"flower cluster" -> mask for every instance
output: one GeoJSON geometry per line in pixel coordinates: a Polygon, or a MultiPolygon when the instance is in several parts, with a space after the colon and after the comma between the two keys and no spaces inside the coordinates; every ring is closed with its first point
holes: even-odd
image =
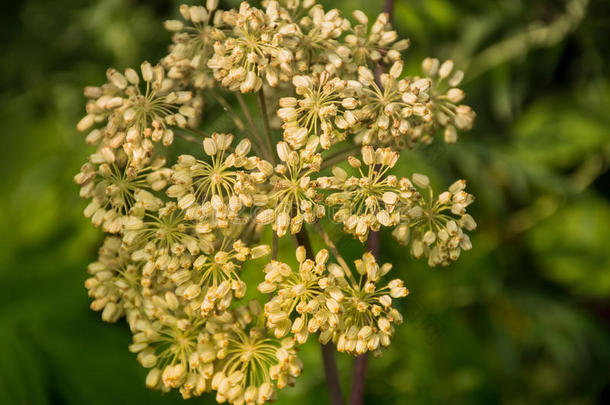
{"type": "Polygon", "coordinates": [[[394,229],[393,234],[399,243],[404,245],[411,241],[411,253],[417,258],[425,256],[430,266],[442,265],[446,266],[459,258],[461,250],[470,250],[472,246],[469,236],[463,230],[471,231],[476,229],[476,223],[470,214],[466,214],[466,207],[474,201],[474,197],[464,191],[466,184],[464,180],[459,180],[452,184],[448,190],[434,197],[430,182],[427,176],[420,174],[413,174],[412,179],[414,184],[419,188],[428,191],[421,194],[415,203],[411,206],[406,206],[399,210],[400,222],[394,229]]]}
{"type": "Polygon", "coordinates": [[[238,90],[243,93],[258,91],[263,84],[262,77],[272,87],[277,86],[279,81],[288,81],[293,72],[292,66],[294,58],[291,48],[297,43],[292,38],[297,32],[297,27],[280,11],[279,2],[272,1],[268,3],[267,8],[263,11],[251,6],[245,2],[241,3],[239,10],[230,10],[222,13],[222,25],[227,27],[223,30],[225,38],[214,43],[214,53],[207,63],[214,73],[214,77],[222,86],[234,91],[238,90]]]}
{"type": "Polygon", "coordinates": [[[375,149],[370,146],[366,146],[361,149],[362,161],[352,156],[348,158],[349,164],[358,170],[359,176],[348,176],[347,172],[339,167],[333,167],[333,177],[323,179],[322,183],[329,188],[341,190],[327,196],[326,203],[331,206],[339,205],[339,210],[335,213],[333,219],[344,224],[344,231],[357,237],[363,242],[368,238],[369,230],[378,231],[381,226],[392,226],[399,222],[399,215],[397,206],[410,205],[415,195],[410,183],[406,178],[399,179],[393,175],[386,174],[395,165],[399,157],[398,153],[388,148],[379,148],[375,149]]]}
{"type": "Polygon", "coordinates": [[[233,311],[225,311],[204,321],[188,312],[181,311],[176,296],[169,292],[153,301],[146,302],[142,310],[130,316],[129,321],[134,334],[130,350],[137,354],[138,361],[145,367],[150,369],[145,384],[150,388],[165,391],[176,387],[186,399],[212,390],[216,391],[216,398],[219,402],[260,404],[276,399],[276,385],[280,388],[294,384],[295,378],[301,373],[302,364],[296,353],[294,341],[269,339],[264,328],[258,327],[261,310],[255,302],[233,311]]]}
{"type": "Polygon", "coordinates": [[[213,45],[215,41],[223,39],[225,34],[216,27],[222,14],[215,12],[218,6],[217,1],[207,1],[206,7],[182,5],[180,7],[180,13],[187,24],[177,20],[169,20],[165,22],[165,28],[174,33],[168,55],[162,59],[162,63],[168,70],[168,77],[172,79],[190,83],[197,89],[210,88],[214,86],[213,74],[207,63],[214,53],[213,45]]]}
{"type": "Polygon", "coordinates": [[[162,141],[165,146],[170,146],[174,138],[174,131],[167,126],[186,127],[190,118],[195,120],[197,113],[191,91],[178,90],[174,81],[166,77],[165,70],[161,65],[154,66],[144,61],[141,66],[141,76],[133,69],[128,69],[123,73],[111,68],[107,72],[108,83],[100,87],[87,87],[84,94],[90,99],[87,105],[87,115],[76,125],[81,132],[103,123],[103,128],[96,128],[87,136],[87,142],[98,145],[101,157],[108,163],[112,163],[117,157],[117,149],[122,148],[127,155],[132,166],[139,167],[149,162],[154,148],[153,142],[162,141]]]}
{"type": "Polygon", "coordinates": [[[218,403],[261,404],[275,400],[279,389],[293,385],[303,369],[297,348],[313,335],[323,344],[333,342],[337,350],[354,356],[369,352],[378,355],[390,344],[396,325],[404,321],[393,301],[409,294],[400,278],[386,279],[393,267],[366,251],[350,266],[325,232],[325,225],[365,243],[371,234],[389,228],[399,244],[409,244],[413,257],[426,257],[430,266],[447,265],[472,246],[467,233],[477,226],[466,210],[473,200],[461,179],[436,198],[426,175],[397,176],[397,162],[403,148],[430,142],[441,129],[448,144],[457,141],[457,131],[471,129],[475,113],[461,102],[465,93],[457,88],[463,75],[450,61],[424,60],[422,77],[404,75],[402,53],[410,44],[392,29],[387,13],[370,20],[359,10],[348,19],[335,9],[327,11],[313,0],[264,1],[262,10],[243,2],[236,10],[220,10],[216,0],[207,0],[205,5],[180,5],[181,20],[167,20],[164,27],[173,33],[168,52],[156,66],[144,61],[139,69],[107,70],[107,84],[85,88],[86,114],[77,127],[95,149],[74,179],[88,203],[83,214],[107,234],[96,261],[89,265],[86,284],[93,310],[100,311],[103,321],[116,322],[124,316],[134,337],[130,349],[144,368],[150,369],[145,385],[165,392],[176,388],[185,399],[214,391],[218,403]],[[242,302],[248,289],[244,272],[265,276],[257,288],[265,302],[242,302]],[[285,262],[279,239],[295,239],[297,270],[285,262]],[[326,246],[313,250],[306,241],[309,227],[317,228],[326,246]],[[212,111],[225,111],[219,121],[212,111]],[[250,111],[258,101],[259,111],[250,111]]]}
{"type": "Polygon", "coordinates": [[[283,236],[289,228],[292,234],[296,234],[301,230],[304,221],[311,223],[324,216],[325,212],[324,206],[320,204],[323,196],[317,191],[318,183],[310,177],[320,170],[321,155],[312,153],[315,149],[317,142],[312,142],[304,149],[298,152],[291,149],[286,142],[278,142],[277,147],[277,153],[282,163],[275,167],[275,172],[269,180],[272,190],[269,195],[269,201],[275,208],[269,208],[263,211],[256,217],[257,221],[264,224],[273,223],[273,229],[279,236],[283,236]]]}
{"type": "Polygon", "coordinates": [[[299,263],[299,269],[296,273],[285,263],[273,261],[264,267],[265,281],[258,285],[258,290],[262,293],[274,293],[274,297],[265,304],[265,313],[268,327],[275,332],[276,337],[284,337],[290,332],[294,335],[294,340],[301,344],[306,341],[310,333],[325,331],[337,325],[338,317],[326,305],[326,290],[329,285],[328,272],[326,268],[326,263],[329,257],[328,251],[324,249],[319,251],[314,260],[306,258],[306,252],[304,246],[299,246],[296,251],[296,256],[299,263]],[[294,319],[290,319],[294,312],[298,316],[294,319]]]}
{"type": "Polygon", "coordinates": [[[393,324],[399,324],[403,321],[400,313],[392,307],[392,299],[406,296],[408,292],[400,279],[391,280],[386,286],[378,286],[381,277],[388,273],[392,266],[388,263],[380,267],[370,252],[365,253],[362,258],[355,261],[357,280],[350,268],[333,263],[326,265],[330,254],[324,249],[319,251],[314,260],[306,258],[305,247],[299,246],[296,253],[299,264],[299,271],[294,271],[285,263],[273,261],[265,267],[265,281],[259,284],[258,290],[263,293],[274,293],[273,297],[265,306],[265,315],[268,325],[279,338],[291,333],[297,343],[305,343],[310,333],[319,332],[319,339],[323,344],[333,340],[339,351],[357,355],[369,351],[379,354],[382,347],[388,346],[394,331],[393,324]]]}
{"type": "Polygon", "coordinates": [[[278,116],[284,121],[284,139],[294,148],[299,148],[305,145],[310,138],[319,136],[321,146],[325,149],[329,149],[332,143],[343,140],[348,129],[357,123],[357,118],[352,111],[358,104],[355,96],[359,89],[358,83],[332,78],[326,70],[313,76],[294,76],[293,82],[298,99],[294,97],[281,98],[279,102],[281,107],[278,111],[278,116]]]}

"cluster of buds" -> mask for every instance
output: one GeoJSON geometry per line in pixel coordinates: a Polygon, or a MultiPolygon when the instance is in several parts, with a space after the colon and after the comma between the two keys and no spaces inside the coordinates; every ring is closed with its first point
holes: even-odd
{"type": "Polygon", "coordinates": [[[207,63],[214,53],[214,42],[225,38],[224,32],[215,27],[220,24],[222,13],[215,12],[218,6],[218,0],[208,0],[205,6],[196,6],[180,5],[180,13],[187,24],[177,20],[171,20],[165,21],[165,28],[174,33],[172,40],[173,44],[169,47],[169,54],[162,59],[162,63],[168,70],[167,74],[169,78],[183,82],[189,82],[197,89],[213,88],[214,84],[213,74],[207,63]]]}
{"type": "Polygon", "coordinates": [[[306,252],[304,246],[299,246],[296,250],[296,257],[299,264],[299,269],[296,273],[285,263],[273,261],[264,267],[265,281],[259,284],[258,289],[261,293],[274,293],[273,298],[265,304],[265,316],[267,320],[267,326],[274,331],[276,337],[281,338],[292,332],[295,341],[301,344],[306,342],[310,334],[321,330],[326,331],[338,324],[338,317],[326,304],[327,297],[326,290],[329,286],[329,279],[326,265],[329,255],[327,249],[319,250],[314,260],[306,258],[306,252]],[[292,317],[294,311],[296,318],[292,317]]]}
{"type": "Polygon", "coordinates": [[[336,266],[331,270],[336,281],[336,287],[331,291],[333,297],[340,306],[341,316],[341,321],[337,328],[333,330],[332,337],[337,346],[337,350],[355,355],[363,354],[369,351],[380,355],[381,348],[389,345],[394,332],[394,324],[400,324],[403,320],[402,316],[392,305],[392,299],[405,297],[408,293],[401,279],[395,279],[382,287],[378,286],[381,277],[388,273],[393,266],[389,263],[379,266],[371,252],[366,252],[361,259],[355,261],[357,279],[347,266],[342,267],[336,266]]]}
{"type": "Polygon", "coordinates": [[[214,73],[214,77],[222,86],[234,91],[239,91],[243,93],[258,91],[263,83],[263,76],[270,87],[276,87],[280,81],[288,81],[293,72],[292,65],[295,57],[291,50],[297,43],[292,37],[298,32],[295,24],[289,20],[285,14],[280,12],[280,7],[278,2],[273,1],[268,3],[265,11],[259,10],[245,2],[241,3],[239,10],[230,10],[222,13],[222,24],[227,27],[224,31],[226,39],[214,42],[214,53],[207,63],[214,73]]]}
{"type": "Polygon", "coordinates": [[[436,125],[444,129],[444,140],[448,143],[455,143],[457,140],[457,130],[470,130],[473,125],[475,117],[475,113],[468,105],[460,104],[463,100],[465,96],[464,91],[458,88],[465,74],[460,70],[454,70],[454,63],[450,59],[441,64],[438,59],[432,58],[426,58],[422,63],[422,70],[432,84],[429,92],[431,97],[430,108],[436,125]]]}
{"type": "Polygon", "coordinates": [[[203,140],[203,148],[206,155],[210,157],[211,162],[200,160],[191,155],[180,155],[177,164],[172,168],[171,177],[172,184],[167,190],[167,196],[176,199],[179,208],[186,210],[189,217],[198,218],[201,223],[205,222],[212,217],[218,227],[225,228],[237,219],[243,207],[250,207],[262,198],[263,202],[266,195],[257,193],[256,182],[249,173],[257,166],[258,161],[257,157],[246,157],[250,150],[251,145],[248,139],[241,140],[233,153],[227,152],[233,140],[233,135],[227,134],[214,134],[203,140]]]}
{"type": "Polygon", "coordinates": [[[461,179],[435,198],[426,175],[396,176],[401,149],[431,142],[440,130],[449,144],[457,141],[457,131],[471,129],[475,112],[461,103],[465,94],[456,87],[463,76],[451,63],[426,58],[421,78],[404,75],[402,51],[410,44],[393,30],[385,13],[370,21],[360,10],[345,19],[337,9],[327,11],[313,0],[263,1],[263,10],[243,2],[237,10],[220,10],[216,0],[207,0],[205,5],[181,5],[182,20],[167,20],[164,27],[173,33],[169,52],[156,67],[145,61],[138,70],[108,70],[106,85],[85,88],[86,115],[77,125],[95,150],[75,177],[81,196],[89,201],[83,213],[107,234],[96,261],[90,264],[85,285],[92,300],[91,306],[109,323],[125,317],[133,335],[131,350],[148,373],[146,386],[165,392],[176,388],[185,399],[214,391],[218,403],[261,404],[275,400],[279,389],[293,385],[303,369],[297,351],[312,335],[322,343],[333,342],[337,350],[354,356],[369,352],[380,355],[403,320],[393,301],[409,294],[400,278],[387,279],[391,264],[380,265],[369,251],[349,266],[324,230],[329,226],[364,243],[371,233],[389,229],[400,244],[409,244],[413,257],[426,257],[430,266],[447,265],[472,246],[467,233],[477,226],[466,210],[473,200],[461,179]],[[243,271],[264,273],[264,281],[257,286],[265,303],[243,302],[248,286],[243,271]],[[297,271],[287,264],[278,245],[289,233],[295,240],[297,271]],[[316,250],[304,247],[309,227],[319,230],[325,245],[316,250]],[[204,100],[212,100],[212,109],[226,111],[220,119],[204,111],[204,100]],[[217,124],[219,132],[208,134],[205,129],[217,124]],[[260,111],[251,112],[256,97],[260,111]]]}

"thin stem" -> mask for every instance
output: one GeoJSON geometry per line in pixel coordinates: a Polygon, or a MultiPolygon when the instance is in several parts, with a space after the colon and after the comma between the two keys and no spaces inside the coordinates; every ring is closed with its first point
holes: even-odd
{"type": "MultiPolygon", "coordinates": [[[[366,371],[368,360],[368,352],[356,357],[354,361],[352,381],[350,396],[350,405],[362,405],[364,402],[366,371]]],[[[373,255],[378,262],[380,258],[380,236],[379,231],[370,231],[367,241],[367,248],[373,255]]]]}
{"type": "Polygon", "coordinates": [[[174,134],[175,134],[179,137],[189,142],[195,143],[201,146],[203,140],[199,140],[196,138],[190,135],[185,134],[181,132],[178,130],[174,130],[174,134]]]}
{"type": "Polygon", "coordinates": [[[328,248],[329,248],[343,269],[346,274],[354,284],[357,284],[346,261],[345,261],[341,255],[330,237],[322,227],[318,223],[314,223],[314,227],[323,239],[328,248]]]}
{"type": "Polygon", "coordinates": [[[321,345],[321,349],[323,360],[325,373],[328,385],[331,405],[344,405],[345,403],[340,388],[338,373],[335,357],[335,347],[331,342],[321,345]]]}
{"type": "Polygon", "coordinates": [[[253,140],[252,144],[256,151],[260,153],[265,151],[261,151],[261,145],[254,139],[252,139],[254,136],[252,132],[248,130],[247,126],[243,122],[241,119],[226,100],[226,99],[211,89],[210,92],[216,100],[230,116],[238,130],[245,134],[249,138],[253,140]]]}
{"type": "MultiPolygon", "coordinates": [[[[241,93],[237,92],[236,97],[244,114],[249,125],[253,136],[256,138],[256,142],[262,147],[264,145],[266,146],[261,135],[256,125],[251,113],[241,93]]],[[[268,149],[268,146],[262,149],[264,154],[267,160],[271,160],[273,155],[273,151],[268,149]]]]}
{"type": "Polygon", "coordinates": [[[275,163],[275,154],[273,154],[273,141],[270,124],[269,123],[268,115],[265,98],[263,87],[262,86],[258,92],[258,102],[260,107],[268,143],[269,150],[271,151],[273,158],[273,163],[275,163]]]}
{"type": "MultiPolygon", "coordinates": [[[[331,405],[344,405],[345,403],[342,395],[338,372],[335,357],[335,349],[333,344],[329,342],[326,344],[321,344],[321,349],[327,386],[329,393],[331,405]]],[[[315,256],[312,249],[308,234],[304,226],[300,232],[294,235],[295,244],[304,247],[308,258],[313,260],[315,256]]]]}
{"type": "Polygon", "coordinates": [[[278,255],[279,243],[279,238],[276,232],[274,231],[273,231],[271,256],[272,261],[273,260],[277,260],[278,255]]]}
{"type": "Polygon", "coordinates": [[[320,170],[327,168],[335,164],[340,162],[346,158],[351,155],[362,147],[362,145],[352,145],[341,150],[330,155],[324,159],[321,165],[320,170]]]}
{"type": "Polygon", "coordinates": [[[365,385],[364,383],[366,375],[366,370],[368,358],[368,351],[367,353],[357,356],[354,362],[353,375],[353,379],[354,383],[352,384],[350,396],[350,405],[362,405],[364,401],[364,393],[365,385]]]}
{"type": "Polygon", "coordinates": [[[388,21],[392,21],[394,9],[394,0],[386,0],[385,2],[383,11],[388,14],[388,21]]]}
{"type": "Polygon", "coordinates": [[[217,101],[230,116],[233,120],[237,128],[241,131],[246,131],[247,127],[246,126],[241,119],[235,112],[225,98],[215,92],[215,91],[211,90],[210,92],[217,101]]]}

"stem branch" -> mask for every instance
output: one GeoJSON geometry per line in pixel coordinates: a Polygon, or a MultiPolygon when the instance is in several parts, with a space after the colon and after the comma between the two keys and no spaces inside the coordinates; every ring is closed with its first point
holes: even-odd
{"type": "Polygon", "coordinates": [[[262,137],[256,125],[249,109],[241,93],[236,92],[236,97],[250,127],[252,134],[255,139],[255,143],[257,143],[262,147],[264,156],[268,160],[272,160],[273,154],[273,150],[270,150],[264,142],[262,137]]]}
{"type": "Polygon", "coordinates": [[[262,85],[257,94],[258,98],[258,102],[260,107],[266,134],[267,141],[270,152],[271,151],[273,158],[273,163],[275,163],[275,156],[273,153],[274,148],[273,147],[273,142],[271,128],[269,122],[268,114],[266,104],[264,92],[262,85]]]}
{"type": "Polygon", "coordinates": [[[332,154],[324,158],[320,170],[327,168],[333,165],[342,161],[354,152],[360,149],[363,146],[359,144],[354,144],[332,154]]]}

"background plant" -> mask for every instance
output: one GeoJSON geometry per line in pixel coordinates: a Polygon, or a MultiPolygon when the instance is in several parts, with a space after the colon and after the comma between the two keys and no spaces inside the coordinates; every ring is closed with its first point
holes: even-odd
{"type": "MultiPolygon", "coordinates": [[[[406,300],[403,315],[418,320],[399,329],[393,349],[369,365],[368,396],[389,403],[406,400],[429,403],[453,399],[471,402],[499,399],[533,401],[571,398],[586,402],[599,398],[606,382],[607,338],[602,322],[606,291],[605,210],[605,164],[607,136],[604,109],[607,74],[603,43],[590,38],[606,38],[603,3],[589,4],[583,22],[566,31],[556,41],[538,42],[532,47],[518,47],[518,54],[478,74],[465,88],[479,116],[476,129],[447,150],[438,141],[431,147],[437,154],[415,152],[404,170],[433,173],[433,182],[449,185],[456,169],[444,172],[455,160],[477,198],[474,214],[479,226],[471,257],[443,272],[428,271],[409,262],[411,296],[406,300]],[[433,160],[435,169],[425,168],[433,160]]],[[[70,131],[79,109],[78,88],[98,81],[107,66],[130,66],[149,56],[154,48],[161,57],[166,41],[153,27],[170,13],[167,5],[126,7],[109,1],[92,7],[79,4],[50,8],[31,0],[16,14],[24,24],[6,25],[6,50],[3,131],[8,147],[2,161],[13,176],[3,178],[2,220],[5,238],[2,250],[2,285],[12,285],[2,303],[3,371],[3,392],[10,402],[107,402],[112,391],[137,401],[172,401],[139,388],[143,376],[123,348],[129,339],[122,327],[109,328],[85,310],[82,269],[101,241],[73,207],[80,204],[68,179],[78,168],[86,153],[77,134],[70,131]],[[132,38],[138,38],[146,52],[138,55],[132,38]],[[74,71],[83,82],[74,86],[74,71]],[[64,153],[68,144],[75,153],[64,153]]],[[[454,59],[460,65],[494,44],[535,28],[546,28],[568,13],[564,2],[492,4],[431,2],[397,3],[395,23],[401,35],[413,39],[410,57],[417,61],[430,54],[454,59]]],[[[314,398],[319,378],[304,374],[296,390],[282,392],[293,400],[314,398]]],[[[310,355],[303,353],[303,358],[319,361],[314,346],[310,355]]],[[[340,360],[339,371],[348,369],[340,360]]]]}

